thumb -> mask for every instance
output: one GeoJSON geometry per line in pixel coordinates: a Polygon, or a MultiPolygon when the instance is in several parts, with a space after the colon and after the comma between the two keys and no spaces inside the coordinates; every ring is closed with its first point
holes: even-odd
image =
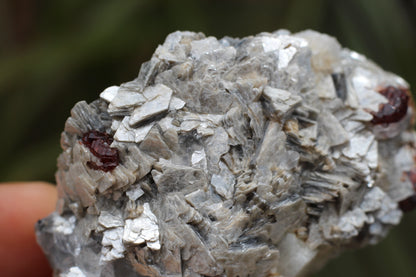
{"type": "Polygon", "coordinates": [[[46,259],[42,251],[36,242],[34,227],[35,223],[40,219],[46,216],[53,211],[57,201],[56,188],[52,185],[41,182],[32,182],[28,183],[8,183],[0,184],[0,275],[5,277],[34,276],[51,276],[52,272],[46,259]]]}

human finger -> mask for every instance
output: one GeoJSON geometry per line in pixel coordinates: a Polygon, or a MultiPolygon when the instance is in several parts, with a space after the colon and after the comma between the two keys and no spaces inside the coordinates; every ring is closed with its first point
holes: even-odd
{"type": "Polygon", "coordinates": [[[40,219],[46,216],[53,211],[56,204],[57,198],[56,189],[53,185],[42,182],[32,182],[28,183],[10,183],[0,184],[0,268],[1,276],[9,277],[32,276],[51,276],[51,270],[47,261],[42,251],[36,242],[34,227],[35,223],[40,219]]]}

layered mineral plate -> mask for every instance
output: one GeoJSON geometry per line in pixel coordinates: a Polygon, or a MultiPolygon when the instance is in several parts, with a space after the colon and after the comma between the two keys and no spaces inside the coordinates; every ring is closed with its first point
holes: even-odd
{"type": "Polygon", "coordinates": [[[283,29],[272,33],[264,33],[240,39],[227,37],[219,39],[192,32],[176,32],[169,35],[163,45],[159,46],[150,60],[142,65],[138,77],[132,81],[105,89],[97,100],[89,104],[83,101],[76,104],[66,122],[61,141],[63,152],[58,159],[57,181],[59,196],[56,212],[37,223],[37,238],[49,259],[56,276],[64,277],[163,276],[178,277],[217,276],[252,277],[275,276],[303,276],[319,268],[330,258],[347,249],[376,243],[385,236],[391,227],[399,223],[403,212],[412,209],[416,202],[414,186],[416,179],[414,164],[416,136],[412,129],[412,113],[409,86],[402,78],[384,71],[360,54],[341,47],[334,38],[312,31],[291,34],[283,29]]]}

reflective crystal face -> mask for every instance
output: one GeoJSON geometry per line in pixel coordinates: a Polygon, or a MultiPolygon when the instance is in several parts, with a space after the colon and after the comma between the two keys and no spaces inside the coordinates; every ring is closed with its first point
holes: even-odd
{"type": "Polygon", "coordinates": [[[384,71],[360,54],[341,47],[334,38],[312,31],[306,31],[294,34],[281,30],[240,39],[205,37],[202,33],[178,32],[170,34],[164,43],[157,48],[151,60],[143,64],[136,80],[105,89],[98,100],[88,104],[84,101],[77,103],[66,123],[61,142],[63,151],[58,160],[57,184],[60,197],[56,212],[36,224],[38,239],[58,276],[301,276],[322,266],[326,260],[345,249],[376,243],[386,235],[391,226],[399,223],[403,212],[415,207],[415,174],[414,163],[416,139],[411,127],[412,113],[408,84],[398,76],[384,71]]]}

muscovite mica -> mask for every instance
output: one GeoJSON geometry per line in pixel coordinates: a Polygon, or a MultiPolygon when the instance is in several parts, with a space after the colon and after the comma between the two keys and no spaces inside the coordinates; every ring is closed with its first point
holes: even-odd
{"type": "Polygon", "coordinates": [[[105,89],[97,100],[89,104],[84,101],[77,103],[66,123],[61,142],[63,151],[58,160],[57,177],[59,200],[56,211],[36,225],[38,240],[48,257],[57,276],[240,276],[303,276],[319,268],[331,257],[346,249],[377,243],[402,218],[402,209],[408,211],[416,204],[414,186],[416,173],[414,163],[416,137],[411,128],[412,113],[409,86],[402,78],[384,71],[360,54],[341,47],[334,38],[312,31],[306,31],[294,34],[282,30],[239,39],[227,37],[218,39],[191,32],[176,32],[169,35],[163,45],[158,47],[150,61],[143,64],[136,80],[105,89]]]}

